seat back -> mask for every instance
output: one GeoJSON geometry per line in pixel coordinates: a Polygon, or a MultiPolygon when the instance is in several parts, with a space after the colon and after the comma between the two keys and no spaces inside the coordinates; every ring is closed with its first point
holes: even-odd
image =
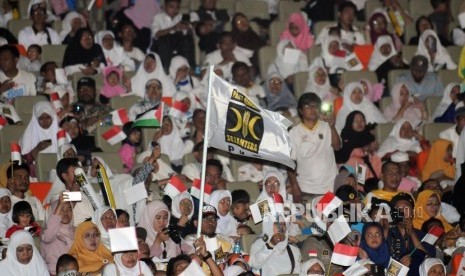
{"type": "Polygon", "coordinates": [[[250,196],[251,202],[255,202],[255,201],[258,197],[260,193],[257,183],[255,183],[251,181],[236,181],[234,182],[228,182],[226,186],[227,186],[227,190],[232,191],[240,189],[246,190],[250,196]]]}
{"type": "Polygon", "coordinates": [[[0,132],[0,144],[1,148],[0,152],[6,153],[10,153],[10,145],[12,142],[19,143],[20,140],[27,126],[25,125],[5,125],[0,132]]]}
{"type": "Polygon", "coordinates": [[[56,168],[57,161],[57,154],[55,153],[39,153],[37,159],[36,166],[36,171],[39,181],[49,181],[49,174],[51,170],[56,168]]]}
{"type": "Polygon", "coordinates": [[[115,109],[125,108],[127,112],[128,111],[132,105],[142,100],[141,97],[140,97],[136,95],[131,95],[127,96],[119,96],[110,98],[110,104],[111,108],[117,110],[115,109]]]}
{"type": "Polygon", "coordinates": [[[121,143],[118,143],[114,145],[112,145],[105,140],[102,136],[102,134],[103,134],[111,128],[114,126],[109,126],[105,125],[103,126],[98,126],[96,129],[95,135],[94,137],[97,148],[98,146],[103,152],[112,153],[117,153],[121,147],[121,143]]]}
{"type": "Polygon", "coordinates": [[[260,48],[258,54],[259,63],[260,73],[262,79],[266,79],[267,74],[268,70],[268,67],[274,62],[276,54],[276,49],[270,46],[267,46],[260,48]]]}
{"type": "Polygon", "coordinates": [[[94,152],[93,151],[92,156],[93,157],[97,156],[102,158],[107,164],[109,166],[113,173],[124,173],[124,169],[122,161],[117,152],[94,152]]]}
{"type": "Polygon", "coordinates": [[[386,139],[389,135],[389,134],[392,130],[394,126],[394,123],[381,123],[383,124],[378,124],[375,130],[377,142],[381,145],[386,139]]]}
{"type": "MultiPolygon", "coordinates": [[[[432,116],[437,107],[441,101],[442,99],[442,97],[438,96],[429,96],[431,97],[427,97],[425,102],[427,113],[430,115],[428,116],[432,116]]],[[[432,119],[434,119],[433,117],[432,119]]]]}
{"type": "Polygon", "coordinates": [[[309,73],[307,72],[300,72],[294,75],[294,92],[296,99],[299,99],[302,94],[306,92],[316,92],[314,91],[304,91],[305,88],[309,78],[309,73]]]}
{"type": "MultiPolygon", "coordinates": [[[[17,38],[21,30],[29,26],[32,26],[32,21],[26,18],[27,19],[22,19],[12,20],[8,21],[8,30],[17,38]]],[[[18,1],[21,2],[28,2],[26,1],[18,1]]]]}
{"type": "Polygon", "coordinates": [[[385,111],[388,106],[392,103],[392,97],[383,97],[382,99],[381,97],[380,104],[380,109],[383,113],[385,111]]]}
{"type": "Polygon", "coordinates": [[[423,135],[425,139],[431,142],[433,142],[438,139],[439,139],[439,134],[443,131],[453,126],[454,126],[454,124],[448,123],[428,123],[430,124],[425,124],[423,127],[423,135]]]}
{"type": "Polygon", "coordinates": [[[270,18],[270,15],[268,11],[268,3],[264,1],[256,0],[242,0],[240,1],[236,1],[236,12],[240,12],[247,16],[248,19],[250,20],[255,18],[268,19],[270,18]]]}
{"type": "Polygon", "coordinates": [[[61,44],[59,45],[43,45],[42,48],[41,60],[43,65],[46,62],[52,61],[57,63],[58,67],[61,67],[63,61],[65,50],[66,52],[67,45],[63,45],[61,44]]]}

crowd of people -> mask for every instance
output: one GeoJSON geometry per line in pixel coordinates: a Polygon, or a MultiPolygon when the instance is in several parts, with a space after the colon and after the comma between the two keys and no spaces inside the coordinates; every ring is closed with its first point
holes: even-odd
{"type": "Polygon", "coordinates": [[[279,1],[267,0],[269,19],[252,18],[217,7],[217,0],[203,0],[188,13],[181,13],[181,0],[142,0],[100,1],[91,9],[104,9],[104,29],[92,29],[92,13],[80,10],[79,1],[29,0],[26,18],[32,23],[15,37],[7,27],[19,18],[18,1],[4,0],[0,18],[0,133],[11,125],[26,126],[18,142],[18,154],[12,150],[12,159],[0,161],[0,275],[267,275],[465,275],[465,215],[463,167],[465,163],[465,92],[460,83],[442,83],[439,71],[465,77],[465,50],[458,61],[452,58],[447,46],[465,46],[465,3],[453,14],[449,0],[424,1],[433,12],[413,19],[402,0],[379,0],[379,7],[369,14],[364,10],[366,1],[332,0],[306,0],[301,9],[291,13],[279,35],[270,33],[279,17],[279,1]],[[257,106],[278,113],[294,122],[288,132],[294,168],[264,160],[239,158],[209,147],[203,155],[208,91],[208,69],[211,65],[217,75],[233,84],[257,106]],[[40,154],[56,154],[57,159],[42,189],[49,189],[43,197],[31,191],[30,184],[39,181],[40,154]],[[137,238],[137,248],[115,251],[118,241],[112,235],[119,229],[133,229],[137,238]],[[110,162],[93,154],[103,151],[97,139],[104,139],[118,150],[113,156],[121,161],[123,168],[109,167],[110,162]],[[42,59],[42,48],[53,44],[67,47],[61,62],[42,59]],[[450,124],[433,142],[425,139],[421,129],[432,122],[450,124]],[[26,96],[45,97],[30,106],[31,118],[15,109],[17,100],[26,96]],[[377,80],[362,79],[345,83],[343,76],[346,71],[374,71],[377,80]],[[260,67],[259,50],[269,46],[277,48],[268,68],[260,67]],[[357,249],[352,262],[341,262],[339,245],[357,249]],[[199,186],[203,162],[206,158],[204,202],[200,205],[199,186]],[[418,45],[411,61],[402,58],[403,45],[418,45]],[[376,127],[390,123],[394,126],[387,137],[376,137],[376,127]],[[157,129],[149,140],[144,135],[147,117],[157,129]],[[303,72],[309,76],[302,92],[295,75],[303,72]],[[116,126],[117,134],[99,136],[101,127],[116,126]],[[426,102],[436,97],[441,100],[434,110],[427,109],[426,102]],[[414,23],[418,36],[407,37],[405,29],[414,23]],[[334,21],[316,34],[316,24],[321,21],[334,21]],[[327,211],[327,198],[339,199],[339,204],[327,211]],[[390,84],[390,71],[405,70],[390,84]],[[322,52],[309,61],[309,53],[319,48],[322,52]],[[114,109],[116,98],[126,107],[114,109]],[[279,41],[273,42],[271,36],[279,36],[279,41]],[[242,189],[237,184],[250,183],[242,189]]]}

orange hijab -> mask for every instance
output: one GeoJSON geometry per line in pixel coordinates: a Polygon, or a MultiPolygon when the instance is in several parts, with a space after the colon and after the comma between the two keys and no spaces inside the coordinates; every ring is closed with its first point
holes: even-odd
{"type": "Polygon", "coordinates": [[[421,180],[424,181],[431,177],[432,174],[440,170],[444,171],[444,175],[452,179],[456,178],[455,177],[455,166],[449,162],[444,161],[445,154],[447,149],[449,145],[452,145],[452,142],[447,140],[441,139],[437,139],[433,144],[430,150],[427,161],[421,172],[421,180]]]}
{"type": "Polygon", "coordinates": [[[100,240],[98,247],[95,251],[91,251],[85,248],[83,237],[84,233],[90,229],[94,228],[98,230],[98,228],[93,222],[87,221],[78,225],[75,232],[75,237],[73,245],[68,253],[77,259],[79,266],[79,272],[81,273],[96,272],[102,269],[104,265],[110,262],[114,262],[113,257],[110,251],[105,247],[100,240]]]}
{"type": "MultiPolygon", "coordinates": [[[[431,196],[436,195],[440,203],[441,197],[437,193],[431,190],[425,190],[419,193],[415,205],[415,215],[413,221],[413,225],[415,229],[421,229],[424,222],[431,218],[426,211],[427,206],[426,205],[428,200],[431,196]]],[[[439,211],[435,218],[440,220],[444,227],[446,233],[454,228],[446,221],[446,220],[441,214],[439,209],[439,211]]]]}

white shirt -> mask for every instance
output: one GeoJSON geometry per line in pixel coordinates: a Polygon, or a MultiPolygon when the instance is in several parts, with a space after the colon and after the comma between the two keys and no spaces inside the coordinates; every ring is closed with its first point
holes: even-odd
{"type": "Polygon", "coordinates": [[[333,149],[331,145],[331,130],[329,124],[320,120],[313,130],[311,130],[301,123],[293,128],[289,132],[292,143],[291,157],[297,161],[297,180],[302,192],[313,194],[324,194],[329,191],[333,191],[334,181],[337,174],[337,167],[333,149]]]}
{"type": "MultiPolygon", "coordinates": [[[[362,32],[360,32],[358,28],[354,26],[352,26],[353,31],[345,31],[347,30],[340,29],[341,37],[341,42],[346,43],[351,45],[355,44],[360,45],[366,44],[366,42],[364,36],[362,32]]],[[[337,26],[335,25],[332,26],[328,26],[322,29],[320,33],[318,34],[315,45],[320,45],[329,34],[328,35],[329,29],[331,27],[337,26]]]]}
{"type": "Polygon", "coordinates": [[[458,28],[454,28],[452,32],[452,38],[454,45],[461,46],[465,46],[465,33],[462,29],[458,28]]]}
{"type": "MultiPolygon", "coordinates": [[[[272,275],[289,274],[292,266],[292,264],[287,250],[280,250],[278,245],[273,249],[267,249],[265,242],[261,239],[259,239],[253,243],[250,251],[250,259],[249,263],[253,269],[257,270],[261,270],[261,275],[272,275]]],[[[293,245],[289,245],[294,256],[294,269],[293,273],[296,274],[301,270],[301,254],[299,249],[293,245]]]]}
{"type": "Polygon", "coordinates": [[[172,18],[164,12],[162,12],[154,16],[151,27],[152,35],[152,36],[156,38],[156,36],[157,32],[173,27],[180,22],[182,18],[182,14],[179,14],[172,18]]]}
{"type": "MultiPolygon", "coordinates": [[[[36,77],[32,74],[28,72],[22,70],[18,70],[18,74],[11,80],[16,84],[13,88],[2,93],[2,97],[4,97],[10,101],[15,98],[19,96],[34,96],[37,94],[35,85],[36,81],[36,77]]],[[[1,70],[0,73],[0,82],[3,82],[9,79],[1,70]]]]}
{"type": "Polygon", "coordinates": [[[26,201],[31,205],[34,217],[36,221],[43,221],[45,218],[45,211],[40,200],[37,197],[28,195],[26,194],[24,199],[22,199],[14,195],[11,196],[11,200],[12,206],[16,203],[20,201],[26,201]]]}
{"type": "Polygon", "coordinates": [[[453,149],[452,156],[456,159],[458,146],[460,136],[456,131],[456,125],[455,125],[451,127],[441,132],[440,131],[439,137],[442,139],[448,140],[452,142],[453,144],[453,149]]]}
{"type": "Polygon", "coordinates": [[[124,51],[124,52],[126,55],[127,56],[138,63],[139,63],[143,62],[145,58],[145,54],[138,48],[137,47],[133,47],[132,51],[124,51]]]}
{"type": "MultiPolygon", "coordinates": [[[[249,58],[253,55],[253,52],[249,50],[236,46],[233,51],[236,61],[245,62],[248,66],[252,66],[249,58]]],[[[223,61],[223,57],[219,49],[210,53],[205,57],[204,66],[217,65],[223,61]]],[[[231,70],[234,62],[229,62],[229,63],[216,67],[222,70],[224,79],[231,81],[232,77],[232,73],[231,70]]]]}
{"type": "Polygon", "coordinates": [[[54,44],[61,44],[61,39],[57,32],[51,28],[47,27],[47,30],[50,37],[50,43],[48,42],[47,37],[47,33],[43,31],[41,32],[35,33],[31,26],[28,26],[20,31],[18,35],[18,43],[23,45],[26,49],[31,45],[33,44],[37,44],[41,46],[43,45],[54,44]]]}

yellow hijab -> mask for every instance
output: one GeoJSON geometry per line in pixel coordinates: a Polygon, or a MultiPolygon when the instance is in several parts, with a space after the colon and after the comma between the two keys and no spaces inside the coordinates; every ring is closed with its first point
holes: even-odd
{"type": "Polygon", "coordinates": [[[96,272],[102,269],[104,265],[110,262],[114,262],[113,257],[111,253],[104,245],[100,240],[98,247],[96,251],[90,251],[84,247],[83,234],[87,231],[92,228],[99,229],[93,222],[87,221],[80,224],[77,228],[75,232],[75,237],[73,245],[68,253],[76,258],[78,262],[79,266],[79,272],[81,273],[96,272]]]}
{"type": "Polygon", "coordinates": [[[422,181],[429,179],[433,173],[440,170],[444,171],[444,175],[452,179],[456,178],[455,177],[455,166],[448,162],[444,161],[444,159],[448,146],[452,144],[452,142],[447,140],[441,139],[437,139],[433,144],[429,153],[427,161],[421,173],[421,177],[422,181]]]}
{"type": "MultiPolygon", "coordinates": [[[[441,197],[437,193],[431,190],[424,190],[418,194],[414,210],[415,210],[415,215],[413,221],[413,225],[415,229],[421,229],[424,222],[431,218],[426,211],[426,205],[429,198],[434,195],[436,195],[440,203],[441,197]]],[[[441,214],[439,208],[439,211],[435,218],[440,220],[444,227],[446,233],[454,228],[446,221],[446,220],[441,214]]]]}

